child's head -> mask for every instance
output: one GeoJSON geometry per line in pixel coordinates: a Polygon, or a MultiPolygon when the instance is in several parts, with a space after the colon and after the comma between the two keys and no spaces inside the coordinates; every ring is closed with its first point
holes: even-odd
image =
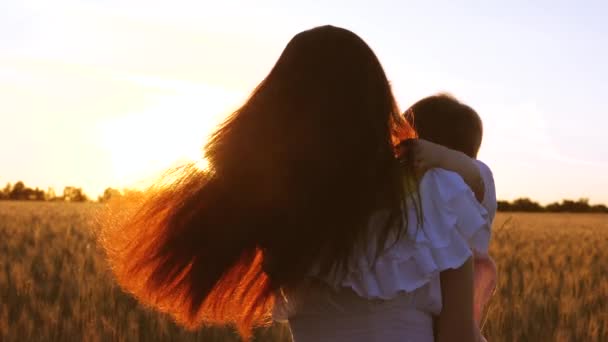
{"type": "Polygon", "coordinates": [[[475,111],[470,107],[462,103],[452,96],[447,94],[437,94],[418,101],[407,110],[405,114],[406,119],[413,125],[417,132],[419,137],[464,153],[475,159],[481,144],[483,131],[481,119],[475,111]]]}

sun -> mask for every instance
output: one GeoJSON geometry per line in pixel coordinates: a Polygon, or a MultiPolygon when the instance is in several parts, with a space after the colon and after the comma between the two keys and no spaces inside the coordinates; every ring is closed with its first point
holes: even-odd
{"type": "Polygon", "coordinates": [[[99,126],[101,133],[101,144],[103,149],[109,153],[115,180],[122,187],[137,187],[146,185],[164,171],[171,167],[184,162],[193,162],[200,168],[207,168],[208,164],[204,158],[203,147],[208,138],[234,107],[234,101],[216,96],[201,96],[201,94],[186,94],[186,95],[166,97],[144,111],[127,115],[103,122],[99,126]]]}

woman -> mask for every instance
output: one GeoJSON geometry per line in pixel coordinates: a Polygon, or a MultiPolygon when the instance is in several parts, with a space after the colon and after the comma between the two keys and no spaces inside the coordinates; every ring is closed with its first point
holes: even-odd
{"type": "Polygon", "coordinates": [[[400,115],[384,72],[372,50],[355,33],[328,25],[300,33],[291,40],[269,74],[253,92],[248,100],[218,129],[205,147],[209,170],[187,167],[150,193],[124,220],[114,221],[112,229],[106,229],[101,239],[119,283],[144,303],[169,313],[186,326],[233,323],[246,339],[254,327],[270,323],[273,307],[276,320],[285,312],[296,341],[433,340],[432,315],[441,313],[436,340],[473,340],[471,253],[460,230],[473,235],[481,226],[476,199],[457,175],[428,172],[418,185],[413,169],[403,167],[395,157],[394,143],[416,135],[400,115]],[[439,188],[460,181],[471,198],[459,198],[460,212],[446,216],[437,210],[444,200],[439,188]],[[402,265],[407,268],[389,270],[391,265],[402,265]]]}

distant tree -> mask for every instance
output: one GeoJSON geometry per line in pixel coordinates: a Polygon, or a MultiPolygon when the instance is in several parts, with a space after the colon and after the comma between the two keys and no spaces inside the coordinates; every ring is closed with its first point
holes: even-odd
{"type": "Polygon", "coordinates": [[[37,186],[34,190],[30,189],[26,189],[30,191],[28,191],[28,200],[40,201],[44,201],[46,196],[44,191],[39,189],[37,186]]]}
{"type": "Polygon", "coordinates": [[[512,208],[511,203],[507,201],[503,201],[499,200],[498,202],[497,200],[497,210],[500,211],[513,211],[512,208]]]}
{"type": "Polygon", "coordinates": [[[5,187],[0,192],[0,199],[4,200],[9,199],[10,193],[12,189],[11,183],[7,183],[5,187]]]}
{"type": "Polygon", "coordinates": [[[555,212],[560,213],[560,212],[583,213],[589,212],[600,213],[608,213],[608,207],[602,204],[598,205],[590,205],[588,198],[582,198],[575,201],[566,199],[559,202],[554,202],[549,204],[544,207],[535,202],[530,200],[527,198],[521,198],[512,202],[504,201],[498,201],[498,211],[516,211],[539,212],[545,211],[548,212],[555,212]]]}
{"type": "Polygon", "coordinates": [[[538,203],[533,201],[528,198],[520,198],[515,200],[514,200],[511,205],[511,211],[532,212],[538,212],[543,211],[543,207],[538,203]]]}
{"type": "Polygon", "coordinates": [[[556,202],[548,204],[545,208],[547,212],[562,212],[563,210],[563,209],[560,203],[556,202]]]}
{"type": "Polygon", "coordinates": [[[577,201],[565,200],[562,202],[562,206],[567,210],[564,211],[571,212],[589,212],[591,208],[589,204],[589,200],[586,198],[582,198],[577,201]]]}
{"type": "Polygon", "coordinates": [[[74,202],[84,202],[88,200],[87,196],[84,193],[81,188],[78,188],[70,186],[66,186],[63,193],[63,197],[65,201],[74,202]]]}
{"type": "Polygon", "coordinates": [[[8,196],[12,190],[12,186],[10,182],[8,183],[7,183],[2,192],[6,195],[8,196]]]}
{"type": "MultiPolygon", "coordinates": [[[[582,198],[576,201],[570,200],[564,200],[560,203],[555,202],[550,204],[546,207],[547,211],[554,212],[592,212],[594,207],[589,204],[589,200],[586,198],[582,198]]],[[[594,210],[599,210],[595,212],[601,212],[601,206],[599,206],[594,210]]]]}
{"type": "Polygon", "coordinates": [[[605,205],[602,204],[598,205],[594,205],[592,206],[590,211],[596,213],[608,213],[608,207],[605,205]]]}
{"type": "Polygon", "coordinates": [[[113,198],[121,197],[123,195],[122,194],[119,190],[111,188],[107,188],[106,190],[105,188],[103,195],[98,196],[98,202],[103,203],[107,202],[113,198]]]}
{"type": "Polygon", "coordinates": [[[26,200],[41,201],[45,200],[45,195],[44,191],[37,188],[33,189],[28,187],[21,181],[14,184],[11,188],[10,183],[3,189],[2,193],[4,194],[3,197],[13,200],[26,200]]]}
{"type": "Polygon", "coordinates": [[[27,196],[25,184],[21,181],[18,181],[12,188],[9,195],[9,199],[14,200],[22,200],[27,199],[27,196]]]}

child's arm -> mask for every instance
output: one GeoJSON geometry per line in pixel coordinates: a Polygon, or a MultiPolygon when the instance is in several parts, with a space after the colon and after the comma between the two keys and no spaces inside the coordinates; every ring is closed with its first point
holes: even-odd
{"type": "Polygon", "coordinates": [[[409,143],[408,147],[412,149],[410,155],[413,159],[414,167],[420,174],[431,168],[441,168],[458,173],[472,190],[479,202],[483,202],[485,191],[485,187],[483,179],[479,169],[474,160],[462,152],[450,149],[444,146],[422,139],[418,139],[409,143]]]}

